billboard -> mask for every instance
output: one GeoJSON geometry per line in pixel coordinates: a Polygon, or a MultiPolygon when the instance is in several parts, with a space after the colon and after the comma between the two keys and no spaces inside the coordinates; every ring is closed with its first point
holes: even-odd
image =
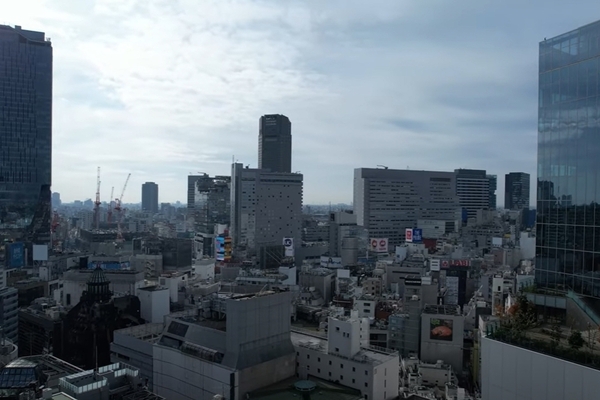
{"type": "Polygon", "coordinates": [[[470,265],[470,260],[468,259],[459,259],[457,260],[442,260],[441,263],[441,268],[443,269],[447,269],[451,267],[469,267],[470,265]]]}
{"type": "Polygon", "coordinates": [[[388,251],[388,238],[371,238],[370,241],[370,250],[375,252],[382,253],[387,253],[388,251]]]}
{"type": "Polygon", "coordinates": [[[47,261],[48,259],[48,246],[46,245],[41,245],[33,244],[32,247],[32,257],[33,261],[47,261]]]}
{"type": "Polygon", "coordinates": [[[405,280],[405,285],[414,286],[421,286],[422,282],[421,278],[419,277],[405,277],[404,282],[405,280]]]}
{"type": "Polygon", "coordinates": [[[453,333],[453,320],[449,319],[442,319],[432,318],[430,321],[430,339],[444,341],[452,341],[453,333]]]}
{"type": "Polygon", "coordinates": [[[341,257],[335,257],[321,256],[320,259],[320,263],[321,267],[330,268],[342,268],[342,261],[341,257]]]}
{"type": "Polygon", "coordinates": [[[214,240],[215,246],[215,259],[218,261],[224,261],[225,257],[225,238],[221,236],[217,236],[214,240]]]}
{"type": "Polygon", "coordinates": [[[423,239],[423,233],[422,229],[418,228],[406,228],[405,231],[405,242],[408,243],[422,243],[423,239]]]}
{"type": "Polygon", "coordinates": [[[17,242],[15,243],[11,243],[6,245],[6,268],[20,268],[25,266],[25,247],[23,242],[17,242]]]}
{"type": "Polygon", "coordinates": [[[232,238],[230,237],[225,237],[224,240],[224,261],[228,261],[227,262],[231,261],[232,257],[232,238]]]}
{"type": "Polygon", "coordinates": [[[283,238],[283,244],[285,251],[285,257],[294,257],[294,242],[293,238],[283,238]]]}
{"type": "Polygon", "coordinates": [[[430,259],[430,271],[440,271],[441,264],[441,260],[439,259],[430,259]]]}
{"type": "Polygon", "coordinates": [[[405,242],[408,243],[412,243],[413,241],[413,229],[411,228],[406,228],[405,231],[405,242]]]}
{"type": "Polygon", "coordinates": [[[96,269],[99,265],[102,270],[129,270],[131,269],[129,261],[125,261],[121,262],[117,260],[113,261],[92,261],[88,262],[88,269],[96,269]]]}

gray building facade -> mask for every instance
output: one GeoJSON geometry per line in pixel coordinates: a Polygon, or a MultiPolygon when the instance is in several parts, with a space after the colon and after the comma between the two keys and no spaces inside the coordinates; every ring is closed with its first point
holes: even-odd
{"type": "Polygon", "coordinates": [[[260,118],[259,123],[259,144],[258,169],[267,169],[272,172],[285,173],[291,173],[292,153],[292,147],[291,124],[289,118],[283,115],[275,114],[271,115],[265,115],[260,118]]]}
{"type": "Polygon", "coordinates": [[[487,177],[489,181],[489,209],[494,211],[497,207],[497,197],[496,193],[497,189],[497,175],[494,175],[488,174],[487,177]]]}
{"type": "Polygon", "coordinates": [[[11,287],[5,287],[0,289],[0,327],[2,330],[2,335],[14,343],[17,343],[18,335],[18,290],[11,287]]]}
{"type": "Polygon", "coordinates": [[[535,279],[537,287],[547,287],[591,298],[590,304],[596,304],[600,296],[600,231],[600,173],[600,123],[598,117],[600,110],[600,21],[599,21],[539,43],[539,83],[538,172],[535,279]]]}
{"type": "Polygon", "coordinates": [[[158,193],[158,185],[153,182],[147,182],[142,185],[142,210],[153,213],[158,213],[159,208],[158,193]]]}
{"type": "Polygon", "coordinates": [[[231,190],[231,231],[234,249],[245,248],[249,254],[257,254],[260,248],[267,246],[282,246],[284,238],[294,238],[294,247],[300,247],[301,241],[303,178],[302,174],[274,173],[267,170],[245,168],[241,163],[234,163],[232,167],[231,190]]]}
{"type": "Polygon", "coordinates": [[[456,191],[456,174],[450,172],[357,168],[354,172],[354,213],[357,219],[357,224],[367,229],[370,238],[389,238],[389,250],[405,242],[405,228],[415,228],[418,219],[430,219],[456,221],[460,219],[460,208],[456,191]]]}
{"type": "Polygon", "coordinates": [[[0,232],[0,236],[19,238],[25,236],[25,240],[40,243],[48,243],[50,239],[52,156],[52,92],[53,70],[53,49],[50,41],[43,32],[25,30],[18,26],[12,27],[0,24],[0,126],[0,216],[0,223],[5,227],[0,232]]]}
{"type": "Polygon", "coordinates": [[[477,210],[489,210],[490,206],[490,179],[485,170],[459,169],[455,169],[457,193],[461,208],[466,211],[468,218],[476,218],[477,210]]]}
{"type": "Polygon", "coordinates": [[[530,175],[522,172],[512,172],[505,175],[505,201],[504,208],[511,210],[521,210],[525,208],[529,208],[530,198],[530,175]]]}

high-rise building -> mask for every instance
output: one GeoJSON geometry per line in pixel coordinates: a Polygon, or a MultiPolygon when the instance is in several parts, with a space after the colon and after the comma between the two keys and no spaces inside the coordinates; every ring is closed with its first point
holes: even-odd
{"type": "Polygon", "coordinates": [[[159,208],[158,193],[158,185],[153,182],[147,182],[142,185],[142,210],[147,211],[153,213],[158,213],[159,208]]]}
{"type": "Polygon", "coordinates": [[[478,210],[489,210],[490,200],[490,180],[485,170],[459,169],[455,169],[457,194],[459,198],[460,205],[466,212],[468,218],[475,218],[478,210]]]}
{"type": "Polygon", "coordinates": [[[586,303],[588,308],[597,304],[600,299],[600,189],[600,126],[598,122],[600,111],[600,43],[600,21],[599,21],[539,43],[539,81],[538,172],[535,280],[538,287],[552,288],[595,299],[586,303]]]}
{"type": "Polygon", "coordinates": [[[496,193],[497,189],[497,175],[492,175],[488,174],[487,177],[489,181],[489,209],[494,211],[497,207],[497,197],[496,193]]]}
{"type": "Polygon", "coordinates": [[[187,194],[187,208],[188,210],[192,210],[194,208],[195,202],[196,182],[204,176],[205,175],[188,175],[187,194]]]}
{"type": "Polygon", "coordinates": [[[451,172],[357,168],[354,172],[354,212],[357,218],[357,224],[366,228],[370,238],[388,238],[390,249],[405,242],[405,228],[415,228],[418,219],[431,219],[457,222],[460,218],[460,208],[456,191],[456,174],[451,172]]]}
{"type": "Polygon", "coordinates": [[[269,246],[282,246],[284,238],[294,238],[294,247],[300,247],[301,241],[303,179],[302,174],[276,173],[266,170],[245,168],[241,163],[234,163],[232,167],[231,186],[231,230],[234,248],[245,248],[250,253],[256,253],[262,248],[269,246]]]}
{"type": "Polygon", "coordinates": [[[231,194],[230,190],[231,180],[230,176],[219,176],[211,177],[205,174],[196,178],[195,183],[194,206],[189,210],[193,216],[195,223],[197,250],[204,256],[213,256],[215,247],[214,238],[220,233],[215,231],[216,224],[227,226],[230,224],[230,210],[231,194]]]}
{"type": "Polygon", "coordinates": [[[258,169],[267,169],[272,172],[283,173],[291,173],[292,149],[291,122],[285,115],[273,114],[275,115],[265,115],[260,118],[259,123],[259,146],[258,169]]]}
{"type": "Polygon", "coordinates": [[[505,201],[504,208],[511,210],[521,210],[529,207],[530,199],[530,175],[522,172],[512,172],[505,175],[505,201]]]}
{"type": "Polygon", "coordinates": [[[53,49],[50,41],[43,32],[25,30],[18,26],[12,27],[0,24],[0,126],[0,223],[3,227],[0,236],[22,238],[29,242],[46,243],[50,241],[51,195],[50,189],[52,172],[51,166],[52,152],[52,87],[53,49]]]}

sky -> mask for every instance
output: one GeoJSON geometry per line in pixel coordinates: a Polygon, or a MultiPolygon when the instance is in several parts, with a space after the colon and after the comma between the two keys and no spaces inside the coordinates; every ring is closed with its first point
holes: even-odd
{"type": "Polygon", "coordinates": [[[52,41],[54,52],[53,153],[53,191],[59,192],[63,201],[95,197],[97,166],[101,166],[101,200],[107,200],[112,186],[119,194],[128,173],[132,174],[123,202],[140,202],[142,182],[153,181],[159,185],[159,202],[186,201],[187,175],[203,172],[213,175],[229,175],[233,159],[256,168],[258,153],[258,120],[262,114],[284,114],[292,120],[293,152],[292,170],[304,173],[304,200],[306,204],[352,202],[353,168],[382,165],[399,169],[452,171],[457,168],[485,169],[498,177],[498,203],[503,204],[504,174],[517,170],[532,174],[532,201],[535,197],[537,137],[537,79],[538,42],[600,19],[598,1],[517,0],[368,0],[20,0],[0,2],[0,23],[46,32],[52,41]]]}

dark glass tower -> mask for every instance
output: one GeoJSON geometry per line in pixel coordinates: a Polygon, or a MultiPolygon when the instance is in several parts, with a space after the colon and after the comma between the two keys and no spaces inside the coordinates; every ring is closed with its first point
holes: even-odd
{"type": "Polygon", "coordinates": [[[268,169],[272,172],[291,173],[292,146],[291,127],[291,121],[284,115],[274,114],[276,115],[265,115],[260,118],[259,123],[259,150],[258,165],[260,169],[268,169]]]}
{"type": "Polygon", "coordinates": [[[539,43],[539,76],[538,179],[537,202],[537,234],[535,280],[538,286],[555,289],[584,300],[589,305],[595,306],[600,300],[600,200],[600,21],[539,43]]]}
{"type": "Polygon", "coordinates": [[[147,211],[153,213],[158,213],[159,206],[158,197],[158,185],[153,182],[147,182],[142,185],[142,210],[147,211]]]}
{"type": "Polygon", "coordinates": [[[50,42],[42,32],[24,30],[19,26],[11,27],[0,24],[0,237],[39,243],[49,243],[51,200],[52,117],[52,86],[53,50],[50,42]]]}
{"type": "Polygon", "coordinates": [[[505,175],[505,209],[514,210],[519,210],[529,208],[530,198],[530,174],[519,172],[512,172],[505,175]]]}

